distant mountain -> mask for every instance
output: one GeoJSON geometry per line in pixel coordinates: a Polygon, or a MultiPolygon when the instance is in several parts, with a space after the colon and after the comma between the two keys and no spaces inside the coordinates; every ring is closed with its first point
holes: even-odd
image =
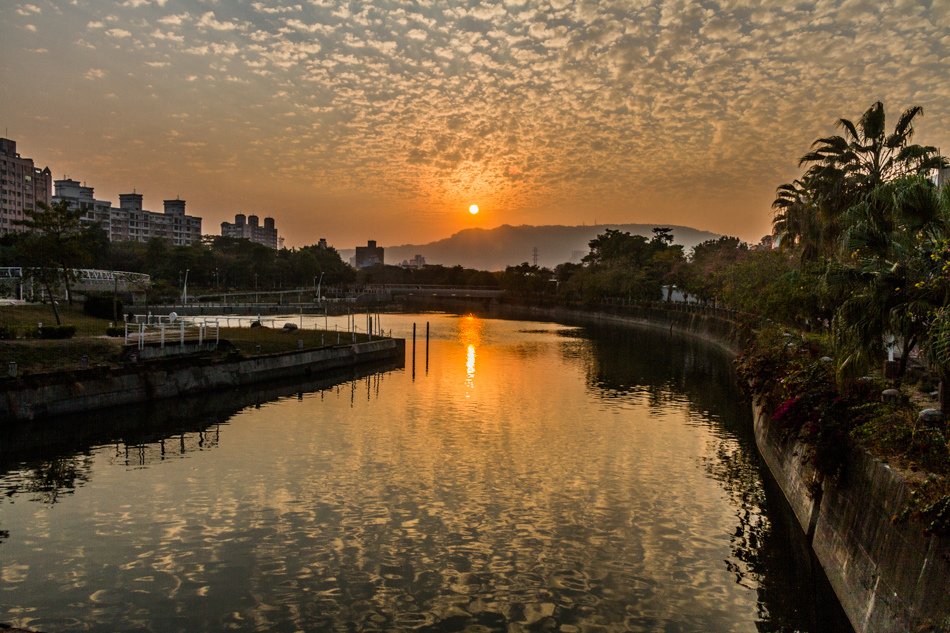
{"type": "MultiPolygon", "coordinates": [[[[609,228],[652,238],[652,229],[657,226],[669,226],[673,231],[675,243],[684,245],[688,249],[705,240],[719,238],[719,234],[683,226],[652,224],[604,224],[593,226],[562,226],[558,225],[536,226],[516,226],[504,225],[491,229],[465,229],[447,238],[426,244],[414,245],[385,246],[385,263],[398,264],[419,254],[424,256],[428,264],[456,265],[483,270],[502,270],[509,265],[517,265],[523,262],[533,263],[533,251],[537,248],[539,265],[551,268],[561,263],[573,261],[577,262],[589,252],[588,242],[609,228]]],[[[345,262],[354,255],[354,249],[339,249],[345,262]]]]}

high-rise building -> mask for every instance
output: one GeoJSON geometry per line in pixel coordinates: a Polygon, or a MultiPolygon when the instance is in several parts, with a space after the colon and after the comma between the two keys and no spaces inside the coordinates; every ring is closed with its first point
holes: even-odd
{"type": "Polygon", "coordinates": [[[94,188],[86,186],[81,182],[71,179],[54,180],[55,192],[52,198],[52,203],[66,202],[70,209],[79,209],[84,212],[81,221],[85,224],[98,224],[104,229],[111,240],[111,217],[112,205],[111,201],[96,200],[94,196],[94,188]]]}
{"type": "Polygon", "coordinates": [[[120,204],[118,208],[112,206],[111,202],[94,199],[94,189],[70,178],[55,181],[56,189],[55,202],[66,201],[71,208],[80,208],[85,212],[81,219],[85,223],[97,223],[105,230],[111,241],[133,241],[146,242],[155,237],[166,240],[175,245],[189,245],[199,242],[201,238],[201,218],[186,215],[184,199],[164,200],[164,213],[148,211],[143,208],[143,195],[137,192],[120,194],[120,204]]]}
{"type": "Polygon", "coordinates": [[[426,261],[423,255],[417,254],[411,259],[403,260],[400,266],[404,268],[423,269],[426,265],[426,261]]]}
{"type": "Polygon", "coordinates": [[[259,226],[259,217],[255,215],[246,216],[240,213],[235,215],[235,223],[221,222],[221,236],[241,239],[246,239],[277,250],[279,244],[278,235],[274,219],[270,217],[265,217],[263,226],[259,226]]]}
{"type": "Polygon", "coordinates": [[[369,267],[378,264],[384,264],[384,248],[377,246],[376,240],[368,240],[367,246],[357,246],[355,249],[355,254],[353,262],[355,267],[359,269],[369,267]]]}
{"type": "Polygon", "coordinates": [[[12,232],[20,232],[26,230],[16,223],[26,219],[25,212],[35,210],[38,203],[50,204],[52,189],[52,175],[49,168],[40,169],[35,166],[33,159],[21,157],[16,150],[16,141],[0,137],[0,235],[12,232]]]}
{"type": "Polygon", "coordinates": [[[164,200],[164,213],[148,211],[143,208],[143,194],[133,193],[120,194],[120,205],[118,209],[113,208],[110,215],[111,227],[111,240],[116,241],[135,241],[146,242],[155,237],[164,239],[176,245],[191,245],[201,241],[201,217],[185,215],[185,201],[180,199],[164,200]]]}

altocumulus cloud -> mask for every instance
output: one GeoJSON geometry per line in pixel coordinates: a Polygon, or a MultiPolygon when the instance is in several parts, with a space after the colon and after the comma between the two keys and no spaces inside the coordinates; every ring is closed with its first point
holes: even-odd
{"type": "Polygon", "coordinates": [[[153,125],[165,123],[190,150],[180,164],[212,174],[252,172],[280,163],[272,182],[297,182],[312,197],[358,194],[380,200],[411,200],[418,208],[439,209],[474,198],[508,210],[510,221],[607,219],[681,222],[755,238],[768,228],[768,202],[776,184],[796,174],[795,159],[840,116],[856,116],[874,100],[885,99],[895,117],[899,108],[918,103],[926,108],[920,139],[950,149],[950,72],[950,3],[925,0],[828,0],[816,3],[675,0],[450,2],[378,0],[374,2],[173,2],[75,0],[74,4],[17,4],[0,12],[11,17],[1,34],[36,23],[53,35],[41,43],[51,57],[85,63],[84,77],[104,82],[121,95],[124,81],[152,100],[148,114],[153,125]]]}

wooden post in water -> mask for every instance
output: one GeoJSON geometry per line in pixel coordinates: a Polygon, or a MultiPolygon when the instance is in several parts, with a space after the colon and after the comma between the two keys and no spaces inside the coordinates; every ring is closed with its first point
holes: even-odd
{"type": "Polygon", "coordinates": [[[425,364],[426,376],[428,372],[429,362],[429,351],[430,329],[430,324],[427,320],[426,325],[426,337],[425,360],[425,364]]]}
{"type": "Polygon", "coordinates": [[[411,362],[412,368],[412,378],[414,382],[415,376],[415,362],[416,340],[416,324],[414,321],[412,331],[412,358],[411,362]]]}

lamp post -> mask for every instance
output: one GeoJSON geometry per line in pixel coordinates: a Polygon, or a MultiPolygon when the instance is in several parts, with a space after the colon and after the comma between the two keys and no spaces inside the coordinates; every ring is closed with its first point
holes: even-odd
{"type": "Polygon", "coordinates": [[[183,305],[187,305],[188,297],[187,291],[188,275],[191,269],[186,269],[182,289],[182,301],[183,305]]]}

